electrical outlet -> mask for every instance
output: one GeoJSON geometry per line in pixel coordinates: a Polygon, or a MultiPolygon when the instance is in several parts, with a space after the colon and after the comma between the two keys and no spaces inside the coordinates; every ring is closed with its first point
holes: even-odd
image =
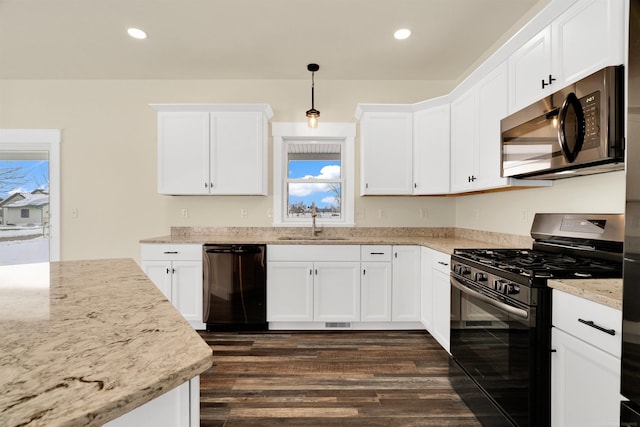
{"type": "Polygon", "coordinates": [[[379,209],[378,212],[378,218],[381,219],[385,219],[386,217],[386,211],[383,209],[379,209]]]}
{"type": "Polygon", "coordinates": [[[248,209],[244,208],[241,208],[240,211],[240,218],[247,218],[248,216],[248,209]]]}
{"type": "Polygon", "coordinates": [[[428,210],[425,208],[420,208],[419,211],[419,215],[420,219],[427,219],[428,217],[428,210]]]}
{"type": "Polygon", "coordinates": [[[181,216],[186,219],[189,217],[189,213],[187,208],[182,208],[181,211],[181,216]]]}

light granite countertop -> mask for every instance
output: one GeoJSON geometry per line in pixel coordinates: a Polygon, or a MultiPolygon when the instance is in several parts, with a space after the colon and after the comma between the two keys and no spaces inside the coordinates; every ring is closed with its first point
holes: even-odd
{"type": "Polygon", "coordinates": [[[316,238],[311,238],[311,228],[229,227],[172,227],[170,235],[142,239],[140,243],[180,244],[189,243],[201,244],[205,243],[228,244],[298,244],[331,245],[342,244],[365,245],[420,245],[451,254],[455,248],[499,248],[504,247],[531,248],[532,241],[531,237],[463,229],[445,228],[396,227],[382,228],[335,227],[323,229],[316,238]]]}
{"type": "Polygon", "coordinates": [[[576,279],[548,280],[549,287],[605,305],[622,311],[622,286],[623,280],[621,279],[576,279]]]}
{"type": "Polygon", "coordinates": [[[208,369],[212,363],[212,351],[131,258],[106,260],[78,261],[0,267],[0,426],[99,426],[157,397],[208,369]]]}

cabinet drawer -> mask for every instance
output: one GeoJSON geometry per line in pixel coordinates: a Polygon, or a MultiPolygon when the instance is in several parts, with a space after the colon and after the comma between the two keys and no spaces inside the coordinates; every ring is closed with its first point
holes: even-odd
{"type": "Polygon", "coordinates": [[[141,260],[202,260],[202,245],[198,244],[141,244],[141,260]]]}
{"type": "Polygon", "coordinates": [[[267,252],[267,261],[310,261],[314,262],[323,261],[360,261],[360,245],[269,245],[267,252]]]}
{"type": "Polygon", "coordinates": [[[448,275],[450,271],[450,255],[439,251],[432,250],[432,265],[434,270],[440,271],[448,275]]]}
{"type": "Polygon", "coordinates": [[[621,345],[622,312],[607,306],[554,289],[552,305],[552,325],[620,359],[621,345]],[[598,329],[594,326],[613,331],[613,335],[598,329]],[[593,326],[584,323],[593,321],[593,326]]]}
{"type": "Polygon", "coordinates": [[[392,260],[392,247],[389,245],[362,245],[361,248],[361,261],[374,261],[388,262],[392,260]]]}

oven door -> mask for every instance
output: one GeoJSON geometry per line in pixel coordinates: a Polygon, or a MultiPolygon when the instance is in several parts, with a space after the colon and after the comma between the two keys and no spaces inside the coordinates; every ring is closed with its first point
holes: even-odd
{"type": "Polygon", "coordinates": [[[451,353],[455,360],[480,388],[502,411],[517,426],[539,426],[548,425],[544,420],[545,407],[540,414],[536,399],[537,387],[534,383],[537,376],[545,377],[544,370],[536,373],[537,365],[536,309],[510,299],[492,290],[483,288],[463,278],[451,274],[452,293],[459,293],[460,303],[460,319],[451,321],[451,353]]]}

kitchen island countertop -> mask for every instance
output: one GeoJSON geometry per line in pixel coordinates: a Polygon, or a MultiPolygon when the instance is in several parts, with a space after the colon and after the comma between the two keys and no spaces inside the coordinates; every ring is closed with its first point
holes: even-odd
{"type": "MultiPolygon", "coordinates": [[[[49,274],[46,283],[25,282],[22,274],[13,274],[16,280],[10,281],[11,266],[0,267],[0,364],[0,426],[97,426],[120,416],[200,374],[212,365],[212,353],[210,348],[131,259],[58,262],[44,265],[49,274]]],[[[43,265],[24,265],[26,275],[43,265]]]]}
{"type": "Polygon", "coordinates": [[[557,280],[553,279],[548,281],[549,287],[598,303],[620,310],[622,309],[622,278],[617,279],[569,279],[557,280]]]}

